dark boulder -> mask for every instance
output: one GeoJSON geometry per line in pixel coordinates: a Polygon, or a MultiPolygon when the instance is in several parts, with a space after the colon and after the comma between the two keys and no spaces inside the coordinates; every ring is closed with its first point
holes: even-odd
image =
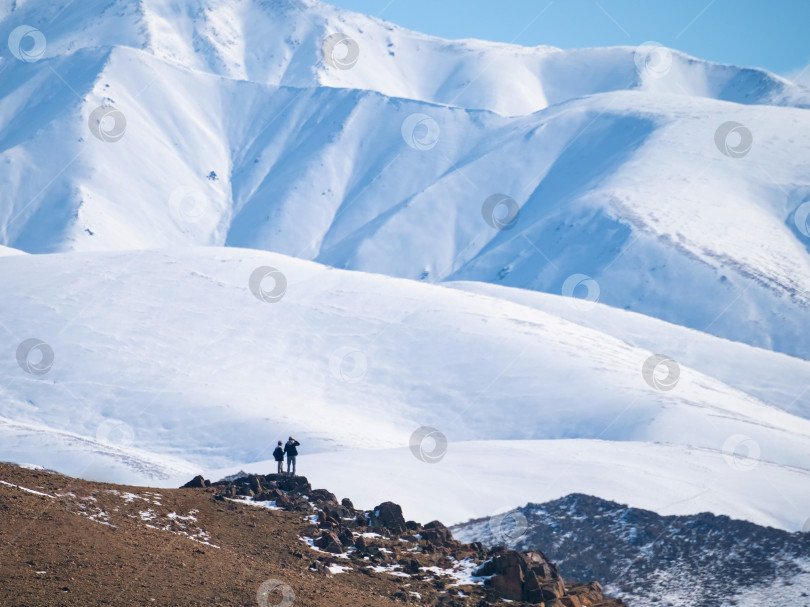
{"type": "Polygon", "coordinates": [[[343,552],[343,548],[339,538],[333,531],[324,531],[315,541],[315,545],[320,549],[332,553],[339,554],[343,552]]]}
{"type": "Polygon", "coordinates": [[[369,514],[370,526],[374,528],[383,528],[394,534],[401,534],[407,531],[401,507],[393,502],[385,502],[375,507],[369,514]]]}
{"type": "Polygon", "coordinates": [[[293,510],[293,502],[286,494],[282,493],[276,497],[274,501],[277,507],[282,508],[286,510],[293,510]]]}
{"type": "Polygon", "coordinates": [[[420,563],[415,559],[401,559],[399,562],[403,571],[408,574],[413,575],[420,573],[420,563]]]}
{"type": "Polygon", "coordinates": [[[453,540],[452,535],[449,529],[439,521],[433,521],[426,524],[420,534],[423,540],[424,540],[439,546],[444,546],[448,544],[453,540]]]}
{"type": "Polygon", "coordinates": [[[206,486],[206,481],[202,475],[198,475],[181,487],[182,488],[202,488],[206,486]]]}
{"type": "Polygon", "coordinates": [[[523,586],[527,569],[526,565],[520,554],[514,551],[509,551],[501,555],[498,555],[481,567],[485,572],[478,575],[492,575],[489,582],[505,599],[518,601],[523,600],[524,594],[523,586]]]}
{"type": "Polygon", "coordinates": [[[476,572],[477,576],[491,576],[487,583],[504,598],[511,600],[554,605],[559,598],[565,596],[565,586],[556,566],[550,563],[540,551],[521,553],[511,550],[495,551],[491,559],[482,564],[476,572]]]}
{"type": "Polygon", "coordinates": [[[343,506],[335,502],[327,502],[321,504],[321,509],[325,512],[327,516],[338,522],[340,524],[343,519],[349,517],[349,511],[343,506]]]}
{"type": "Polygon", "coordinates": [[[294,511],[303,512],[311,512],[313,508],[309,501],[302,496],[291,493],[287,493],[285,496],[290,503],[289,509],[294,511]]]}
{"type": "Polygon", "coordinates": [[[354,537],[352,533],[349,529],[344,529],[338,534],[338,538],[343,546],[348,548],[355,545],[354,537]]]}
{"type": "Polygon", "coordinates": [[[325,489],[314,489],[309,493],[309,497],[312,502],[319,505],[323,503],[329,502],[337,504],[337,500],[336,496],[332,493],[325,489]]]}
{"type": "Polygon", "coordinates": [[[258,501],[271,501],[278,502],[279,499],[283,498],[284,494],[283,492],[276,488],[270,489],[264,489],[266,490],[254,498],[258,501]]]}

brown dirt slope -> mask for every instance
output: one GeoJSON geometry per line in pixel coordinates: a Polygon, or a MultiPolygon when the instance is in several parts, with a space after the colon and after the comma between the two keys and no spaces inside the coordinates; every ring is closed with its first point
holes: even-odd
{"type": "MultiPolygon", "coordinates": [[[[233,487],[209,487],[165,490],[95,483],[0,463],[0,606],[159,605],[329,606],[446,605],[454,606],[500,604],[500,596],[491,585],[454,585],[460,581],[447,573],[475,565],[493,557],[480,546],[465,546],[434,531],[424,533],[429,542],[406,532],[392,533],[383,528],[357,529],[357,523],[346,520],[343,537],[359,539],[360,548],[332,547],[334,554],[316,549],[301,539],[342,531],[321,511],[320,523],[316,520],[317,504],[298,503],[296,509],[275,510],[233,501],[233,487]],[[337,565],[350,568],[333,575],[337,565]]],[[[619,605],[615,602],[581,602],[575,597],[545,604],[566,607],[585,605],[619,605]]],[[[582,600],[587,600],[588,587],[582,587],[582,600]]]]}

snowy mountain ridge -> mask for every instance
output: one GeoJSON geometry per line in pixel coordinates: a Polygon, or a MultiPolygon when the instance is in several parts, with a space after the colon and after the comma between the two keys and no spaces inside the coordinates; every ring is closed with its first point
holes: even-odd
{"type": "Polygon", "coordinates": [[[386,95],[511,115],[531,113],[573,98],[628,88],[708,97],[739,103],[761,103],[808,106],[807,91],[782,78],[758,69],[745,69],[699,61],[684,54],[653,45],[565,51],[549,46],[530,47],[479,40],[450,41],[407,30],[379,19],[343,10],[316,0],[239,0],[235,2],[199,0],[171,3],[164,0],[143,0],[135,4],[121,0],[92,0],[82,3],[5,0],[0,8],[0,20],[10,28],[24,24],[39,29],[48,41],[40,56],[44,59],[71,54],[81,49],[127,47],[143,50],[166,62],[236,80],[295,87],[325,86],[376,91],[386,95]],[[325,46],[326,39],[340,33],[337,45],[325,46]],[[351,41],[346,49],[339,41],[351,41]],[[650,68],[638,71],[639,64],[650,68]]]}

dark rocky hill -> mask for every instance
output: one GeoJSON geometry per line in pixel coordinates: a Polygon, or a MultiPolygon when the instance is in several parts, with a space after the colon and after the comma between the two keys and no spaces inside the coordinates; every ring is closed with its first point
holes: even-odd
{"type": "Polygon", "coordinates": [[[666,516],[585,495],[574,494],[545,504],[531,504],[496,519],[478,519],[452,528],[456,536],[465,541],[480,541],[486,545],[506,544],[521,551],[541,547],[551,560],[557,563],[564,578],[601,580],[608,591],[621,597],[634,606],[716,607],[726,605],[788,605],[802,607],[810,605],[810,533],[792,533],[706,513],[689,516],[666,516]]]}

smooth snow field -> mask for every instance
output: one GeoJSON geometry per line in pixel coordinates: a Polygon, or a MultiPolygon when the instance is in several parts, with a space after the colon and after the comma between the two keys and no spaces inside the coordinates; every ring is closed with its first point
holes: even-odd
{"type": "MultiPolygon", "coordinates": [[[[491,496],[458,511],[481,515],[494,508],[587,488],[611,498],[637,499],[616,477],[616,470],[640,459],[625,485],[636,488],[643,507],[670,507],[679,494],[688,508],[728,502],[719,491],[739,491],[734,514],[786,527],[799,527],[806,519],[799,506],[807,501],[805,457],[810,439],[810,423],[798,408],[745,391],[745,382],[767,387],[768,367],[758,361],[783,356],[768,352],[736,358],[738,367],[723,380],[709,375],[710,365],[682,366],[674,389],[657,389],[643,378],[643,364],[654,352],[608,333],[539,309],[487,295],[377,275],[343,271],[276,254],[236,249],[201,248],[176,250],[20,256],[0,259],[0,273],[4,278],[0,323],[10,344],[35,334],[52,348],[53,364],[45,374],[24,373],[13,357],[0,366],[4,385],[3,458],[39,464],[88,478],[169,485],[200,470],[223,469],[268,459],[276,441],[293,434],[315,460],[312,478],[334,489],[345,486],[367,500],[388,498],[392,483],[416,512],[448,515],[464,486],[491,496]],[[435,428],[448,440],[447,459],[422,461],[408,448],[415,430],[424,426],[435,428]],[[251,275],[263,266],[281,272],[285,288],[278,300],[263,301],[251,291],[251,275]],[[435,488],[407,499],[408,484],[424,476],[435,488]],[[505,446],[508,440],[530,441],[527,448],[505,446]],[[616,446],[616,469],[604,454],[616,446]],[[456,442],[469,457],[452,456],[456,442]],[[763,491],[764,479],[775,484],[773,491],[763,491]],[[559,444],[550,439],[588,439],[559,444]],[[702,489],[719,493],[695,498],[702,489]]],[[[754,348],[699,334],[702,352],[722,357],[754,348]]],[[[658,331],[688,347],[680,329],[658,322],[658,331]]],[[[420,453],[437,451],[437,436],[427,436],[420,453]]],[[[278,283],[269,278],[263,293],[275,293],[278,283]]],[[[630,317],[632,313],[610,309],[609,314],[630,317]]],[[[800,394],[799,378],[789,388],[800,394]]]]}

